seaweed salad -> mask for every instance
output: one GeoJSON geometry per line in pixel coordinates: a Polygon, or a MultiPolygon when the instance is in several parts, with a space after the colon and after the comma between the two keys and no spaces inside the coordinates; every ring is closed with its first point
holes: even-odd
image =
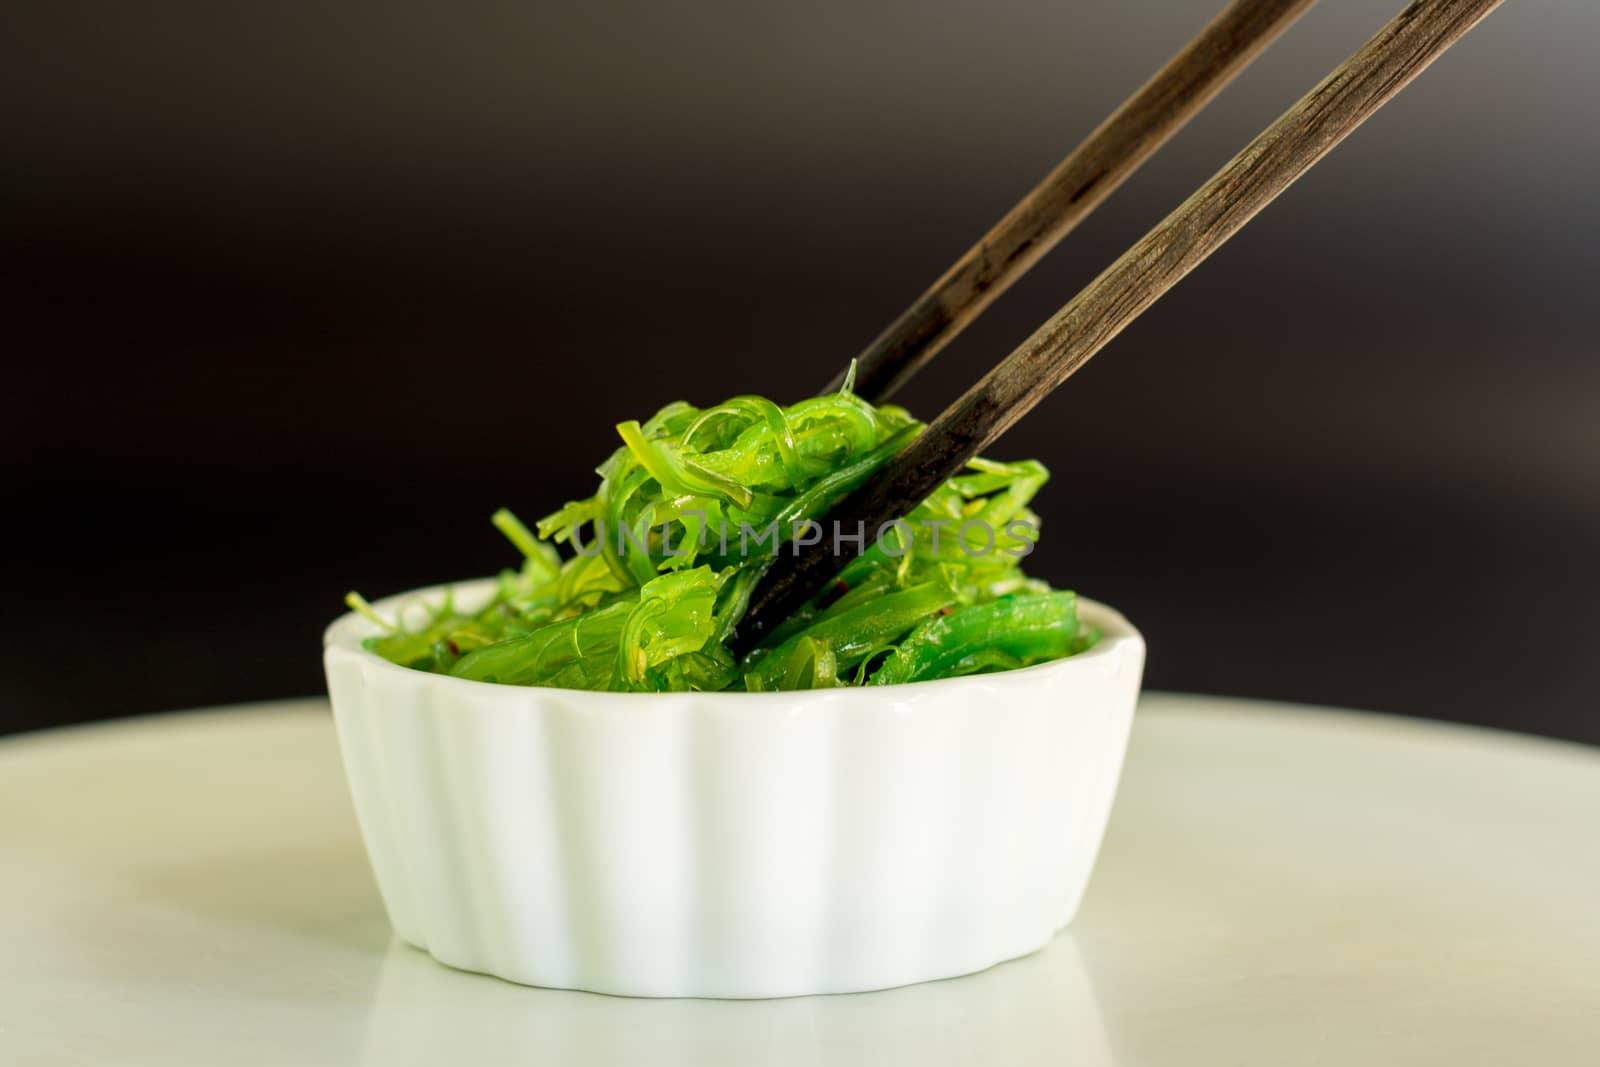
{"type": "Polygon", "coordinates": [[[386,620],[355,592],[346,601],[383,629],[365,647],[401,666],[484,682],[613,691],[780,690],[905,683],[1022,667],[1071,655],[1090,647],[1100,635],[1079,622],[1076,597],[1025,575],[1020,562],[1034,549],[1040,522],[1028,506],[1049,475],[1037,461],[1005,463],[976,459],[906,516],[875,531],[828,528],[824,517],[835,503],[870,477],[924,427],[900,407],[873,405],[852,394],[850,381],[837,393],[784,406],[759,396],[741,396],[705,409],[677,401],[645,421],[618,424],[621,445],[599,468],[595,495],[568,503],[530,529],[504,508],[491,519],[523,556],[521,567],[502,571],[489,602],[459,609],[452,594],[432,607],[410,606],[386,620]],[[776,554],[829,538],[840,555],[851,557],[834,581],[740,660],[727,647],[758,581],[776,554]]]}

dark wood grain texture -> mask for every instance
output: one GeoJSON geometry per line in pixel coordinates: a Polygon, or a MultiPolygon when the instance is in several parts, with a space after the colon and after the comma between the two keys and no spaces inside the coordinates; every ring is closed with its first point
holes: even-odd
{"type": "MultiPolygon", "coordinates": [[[[1144,311],[1496,7],[1503,0],[1416,0],[1072,299],[1009,356],[955,402],[872,480],[830,512],[829,519],[853,531],[859,521],[870,531],[908,512],[1062,383],[1144,311]]],[[[834,552],[833,538],[826,537],[798,555],[780,556],[755,593],[735,645],[742,651],[755,646],[772,621],[788,616],[846,562],[834,552]]]]}
{"type": "MultiPolygon", "coordinates": [[[[1098,205],[1310,6],[1315,0],[1235,0],[1096,129],[857,357],[856,394],[881,404],[1098,205]]],[[[844,381],[842,371],[823,392],[836,391],[844,381]]]]}

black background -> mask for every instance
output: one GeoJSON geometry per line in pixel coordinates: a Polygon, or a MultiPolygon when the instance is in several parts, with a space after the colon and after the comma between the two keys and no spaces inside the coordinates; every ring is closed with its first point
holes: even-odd
{"type": "MultiPolygon", "coordinates": [[[[590,489],[592,468],[615,444],[611,425],[680,397],[706,404],[743,391],[793,400],[817,387],[1219,7],[1218,1],[742,4],[6,5],[0,78],[5,484],[12,541],[0,731],[320,690],[319,633],[352,585],[372,596],[495,570],[513,557],[486,519],[502,503],[531,519],[590,489]]],[[[1036,572],[1120,607],[1147,633],[1151,686],[1376,708],[1600,742],[1595,660],[1600,480],[1596,69],[1600,6],[1565,0],[1506,5],[1009,435],[997,455],[1040,457],[1053,469],[1036,572]]],[[[928,418],[1394,13],[1396,0],[1321,4],[900,397],[928,418]]]]}

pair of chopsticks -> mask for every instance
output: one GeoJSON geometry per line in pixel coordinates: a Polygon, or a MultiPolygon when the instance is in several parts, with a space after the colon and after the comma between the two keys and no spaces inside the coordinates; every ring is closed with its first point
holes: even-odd
{"type": "MultiPolygon", "coordinates": [[[[845,528],[873,531],[907,514],[1043,399],[1499,4],[1503,0],[1416,0],[1302,98],[948,408],[867,483],[832,508],[828,517],[845,528]]],[[[856,392],[875,403],[886,399],[1219,91],[1305,9],[1313,0],[1236,0],[1087,139],[878,338],[858,359],[856,392]]],[[[754,648],[771,626],[801,606],[844,565],[832,538],[825,537],[793,555],[780,555],[756,589],[733,644],[739,653],[754,648]]]]}

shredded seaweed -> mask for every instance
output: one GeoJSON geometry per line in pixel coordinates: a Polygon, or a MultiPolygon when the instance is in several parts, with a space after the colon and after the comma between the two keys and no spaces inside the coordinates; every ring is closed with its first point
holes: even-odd
{"type": "Polygon", "coordinates": [[[519,569],[503,571],[489,603],[471,612],[457,609],[453,598],[389,621],[353,592],[346,603],[383,629],[366,647],[402,666],[486,682],[616,691],[782,690],[904,683],[1021,667],[1082,652],[1100,636],[1079,622],[1076,597],[1025,575],[1020,563],[1036,543],[1040,522],[1028,505],[1049,477],[1041,463],[975,460],[901,521],[877,531],[828,529],[823,517],[841,498],[867,480],[924,427],[900,407],[872,405],[853,395],[849,380],[839,393],[783,406],[758,396],[740,396],[706,409],[673,402],[647,421],[618,424],[622,444],[599,468],[595,495],[569,503],[529,528],[503,508],[491,520],[524,557],[519,569]],[[831,539],[840,555],[854,555],[834,583],[772,632],[761,647],[737,661],[725,644],[746,611],[752,589],[776,554],[820,538],[831,539]]]}

